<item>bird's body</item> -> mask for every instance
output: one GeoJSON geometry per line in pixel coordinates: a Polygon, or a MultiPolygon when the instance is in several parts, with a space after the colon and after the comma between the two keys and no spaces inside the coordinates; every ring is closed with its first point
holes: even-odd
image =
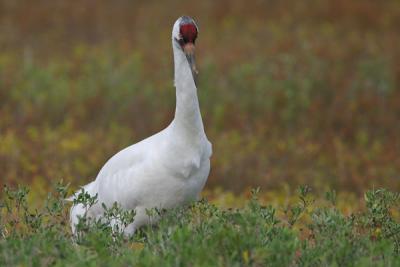
{"type": "Polygon", "coordinates": [[[122,150],[113,156],[101,169],[95,181],[83,187],[91,196],[97,195],[97,203],[87,210],[80,204],[74,205],[71,209],[71,225],[74,232],[80,216],[86,215],[90,218],[101,218],[103,211],[102,203],[109,207],[116,202],[124,209],[136,211],[135,221],[125,229],[125,234],[130,235],[139,227],[150,222],[146,209],[156,208],[165,209],[176,207],[197,199],[206,182],[210,169],[210,157],[212,153],[211,143],[207,139],[202,122],[197,95],[197,90],[192,73],[194,69],[185,51],[186,45],[180,45],[177,38],[182,37],[182,24],[195,23],[189,17],[180,17],[174,25],[172,36],[175,69],[176,105],[175,117],[169,126],[160,132],[122,150]]]}

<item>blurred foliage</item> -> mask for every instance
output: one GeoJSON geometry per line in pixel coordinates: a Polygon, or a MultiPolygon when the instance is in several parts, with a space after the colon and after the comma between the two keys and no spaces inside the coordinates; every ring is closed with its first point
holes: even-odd
{"type": "Polygon", "coordinates": [[[211,188],[220,187],[238,192],[255,185],[273,189],[307,183],[323,189],[328,187],[361,193],[369,186],[383,186],[400,191],[400,53],[400,2],[395,0],[379,1],[331,1],[327,0],[307,1],[123,1],[46,1],[0,0],[0,165],[1,181],[9,183],[31,183],[34,191],[43,191],[51,181],[61,178],[81,185],[94,178],[105,161],[119,150],[162,129],[173,118],[175,95],[172,80],[172,57],[170,35],[172,23],[182,14],[192,15],[201,27],[196,49],[200,73],[199,92],[201,109],[207,133],[213,145],[212,170],[207,186],[211,188]]]}

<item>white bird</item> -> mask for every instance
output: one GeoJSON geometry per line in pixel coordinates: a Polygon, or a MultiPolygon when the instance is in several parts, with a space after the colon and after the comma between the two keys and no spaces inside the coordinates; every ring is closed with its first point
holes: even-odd
{"type": "MultiPolygon", "coordinates": [[[[133,234],[137,228],[152,223],[145,210],[153,208],[167,209],[179,206],[198,199],[199,195],[205,184],[210,170],[210,157],[212,153],[212,147],[205,133],[199,106],[196,86],[194,77],[197,73],[194,59],[195,43],[198,32],[198,27],[192,18],[183,15],[174,24],[172,32],[172,43],[175,69],[176,105],[175,116],[169,126],[160,132],[122,150],[109,159],[99,172],[95,180],[82,188],[92,196],[97,195],[97,202],[87,210],[82,204],[73,205],[70,212],[71,227],[74,234],[80,216],[85,215],[89,218],[102,218],[104,211],[101,202],[110,208],[116,201],[124,210],[134,210],[136,214],[134,222],[125,228],[124,234],[128,236],[133,234]]],[[[75,199],[76,194],[69,199],[75,199]]]]}

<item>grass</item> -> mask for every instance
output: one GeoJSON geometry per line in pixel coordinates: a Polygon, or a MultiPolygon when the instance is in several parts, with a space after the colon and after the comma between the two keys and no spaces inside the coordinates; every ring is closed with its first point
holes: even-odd
{"type": "Polygon", "coordinates": [[[317,3],[274,1],[245,2],[241,1],[165,2],[83,2],[77,5],[64,1],[31,5],[0,0],[2,19],[0,24],[0,174],[10,184],[30,184],[44,195],[53,180],[62,178],[77,186],[92,180],[107,159],[121,149],[161,130],[173,118],[175,95],[172,79],[171,25],[178,16],[189,13],[198,21],[200,30],[197,48],[200,105],[207,134],[213,144],[212,171],[207,185],[210,189],[220,187],[240,193],[244,188],[260,186],[264,189],[280,189],[284,183],[294,188],[303,183],[326,190],[323,186],[362,194],[367,188],[382,187],[399,190],[400,153],[398,114],[400,105],[399,74],[400,38],[398,33],[399,1],[340,1],[339,5],[327,0],[321,0],[317,3]]]}
{"type": "MultiPolygon", "coordinates": [[[[400,265],[399,254],[400,126],[398,122],[400,111],[400,37],[398,33],[400,2],[396,0],[378,1],[346,0],[290,1],[117,1],[39,1],[34,5],[19,1],[0,0],[0,180],[9,186],[0,192],[0,266],[128,266],[394,266],[400,265]],[[157,226],[142,229],[131,240],[125,240],[101,221],[87,228],[83,223],[78,241],[73,243],[68,223],[68,208],[62,200],[68,188],[60,184],[53,190],[51,184],[62,178],[75,187],[94,179],[107,159],[121,149],[163,129],[173,118],[175,95],[172,79],[171,27],[174,20],[184,14],[194,16],[200,28],[196,52],[199,71],[199,99],[207,136],[213,144],[212,170],[204,194],[205,200],[187,207],[167,212],[157,226]],[[313,194],[305,187],[297,193],[292,190],[303,184],[312,186],[313,194]],[[250,194],[248,188],[260,186],[263,192],[250,194]]],[[[117,206],[107,212],[109,217],[120,212],[117,206]]]]}
{"type": "MultiPolygon", "coordinates": [[[[399,209],[400,195],[384,189],[371,190],[365,193],[362,208],[348,214],[340,210],[340,203],[347,200],[339,199],[334,191],[327,192],[324,198],[316,200],[309,187],[300,187],[296,195],[291,196],[290,201],[285,205],[263,205],[262,194],[257,190],[252,190],[250,197],[242,208],[223,208],[210,203],[206,199],[183,208],[167,211],[149,210],[149,216],[162,214],[162,220],[155,226],[143,228],[132,237],[126,240],[116,229],[111,229],[107,222],[119,216],[126,225],[132,221],[132,216],[115,206],[105,211],[107,220],[94,222],[89,226],[81,219],[77,237],[71,236],[68,220],[68,207],[64,199],[67,194],[67,187],[59,183],[54,192],[48,195],[43,208],[33,209],[27,199],[29,190],[25,188],[19,188],[15,190],[5,187],[1,201],[0,234],[0,265],[6,266],[162,266],[397,266],[400,262],[400,234],[399,209]]],[[[84,198],[85,194],[81,193],[80,201],[89,205],[96,199],[84,198]]]]}

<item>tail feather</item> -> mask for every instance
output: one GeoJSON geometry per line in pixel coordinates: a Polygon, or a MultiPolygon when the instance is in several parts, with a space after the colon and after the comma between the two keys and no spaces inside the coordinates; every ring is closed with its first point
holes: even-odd
{"type": "Polygon", "coordinates": [[[76,199],[77,195],[78,196],[80,192],[81,194],[82,189],[86,192],[90,194],[90,196],[94,196],[96,193],[95,186],[95,182],[92,182],[86,185],[81,187],[81,189],[76,191],[73,195],[65,199],[67,201],[71,201],[71,202],[76,199]]]}
{"type": "MultiPolygon", "coordinates": [[[[76,234],[76,226],[79,222],[79,218],[85,216],[86,212],[87,214],[87,209],[83,204],[79,203],[74,205],[73,205],[70,210],[70,218],[71,228],[74,235],[76,234]]],[[[97,192],[96,191],[95,182],[92,182],[80,188],[82,189],[86,192],[90,194],[90,196],[95,196],[97,192]]],[[[81,191],[82,190],[78,190],[71,196],[67,198],[66,197],[66,201],[74,201],[77,197],[81,191]]]]}

